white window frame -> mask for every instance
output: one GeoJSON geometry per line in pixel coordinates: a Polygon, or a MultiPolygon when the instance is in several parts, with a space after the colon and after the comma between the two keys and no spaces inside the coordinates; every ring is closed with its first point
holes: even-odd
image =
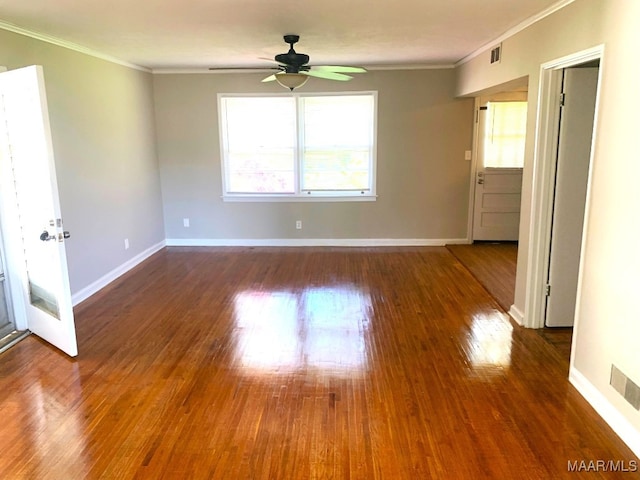
{"type": "Polygon", "coordinates": [[[238,202],[276,202],[305,201],[317,202],[366,201],[373,201],[377,200],[376,187],[377,153],[377,91],[343,91],[345,92],[279,93],[250,94],[226,93],[219,93],[217,97],[219,131],[222,196],[223,201],[238,202]],[[223,118],[222,103],[222,98],[239,98],[242,97],[254,97],[258,98],[271,97],[296,97],[296,146],[294,156],[294,193],[231,193],[227,191],[226,162],[226,123],[223,118]],[[370,183],[368,191],[301,191],[300,187],[301,183],[302,167],[303,131],[301,117],[301,103],[297,98],[304,97],[339,96],[356,96],[358,95],[369,96],[373,97],[373,125],[372,152],[370,160],[370,183]]]}

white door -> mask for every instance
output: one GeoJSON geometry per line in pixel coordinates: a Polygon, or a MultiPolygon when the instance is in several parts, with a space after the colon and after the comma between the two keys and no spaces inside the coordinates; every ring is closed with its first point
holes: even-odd
{"type": "Polygon", "coordinates": [[[478,160],[475,173],[476,177],[472,236],[473,240],[512,241],[518,240],[522,181],[522,164],[524,156],[524,133],[526,129],[526,102],[519,101],[509,102],[490,102],[480,107],[478,114],[478,160]]]}
{"type": "Polygon", "coordinates": [[[26,68],[0,73],[0,159],[1,163],[0,178],[2,213],[1,217],[6,250],[7,268],[11,286],[16,326],[23,326],[71,356],[78,355],[64,241],[66,236],[62,223],[42,68],[37,65],[26,68]]]}
{"type": "Polygon", "coordinates": [[[473,240],[514,241],[518,240],[522,178],[522,169],[502,169],[485,168],[477,170],[476,183],[474,209],[473,240]]]}
{"type": "Polygon", "coordinates": [[[584,217],[597,89],[598,72],[597,68],[570,68],[565,70],[563,84],[564,104],[561,108],[552,225],[545,325],[551,327],[573,326],[574,319],[584,217]]]}

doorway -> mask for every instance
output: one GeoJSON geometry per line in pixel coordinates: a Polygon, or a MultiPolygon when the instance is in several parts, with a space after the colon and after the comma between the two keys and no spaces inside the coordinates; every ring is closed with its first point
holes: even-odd
{"type": "MultiPolygon", "coordinates": [[[[600,82],[599,62],[603,55],[603,45],[542,64],[541,70],[536,153],[533,168],[533,187],[527,273],[524,326],[531,328],[544,328],[547,324],[548,292],[554,297],[554,289],[549,280],[554,278],[552,262],[552,234],[557,239],[563,235],[562,230],[569,223],[578,224],[567,237],[574,243],[573,261],[576,266],[568,289],[557,291],[556,298],[562,297],[564,291],[572,291],[570,314],[562,314],[563,318],[569,317],[572,325],[575,317],[575,306],[580,296],[580,284],[582,236],[588,216],[592,152],[595,139],[593,134],[597,120],[598,86],[600,82]],[[566,188],[559,183],[568,178],[563,170],[562,159],[558,160],[562,149],[560,142],[562,107],[562,89],[566,72],[596,67],[595,91],[590,94],[591,107],[589,133],[581,142],[588,152],[582,166],[580,183],[582,190],[582,199],[577,208],[572,201],[568,213],[572,217],[573,222],[561,221],[561,217],[566,217],[568,212],[558,213],[564,206],[556,204],[558,188],[561,196],[568,192],[576,193],[576,187],[566,188]]],[[[559,266],[555,272],[568,275],[571,269],[559,266]]],[[[556,255],[562,260],[563,255],[556,255]]]]}
{"type": "Polygon", "coordinates": [[[470,212],[471,216],[470,235],[472,241],[517,241],[519,234],[521,196],[526,134],[527,114],[527,87],[521,87],[516,90],[484,95],[476,98],[475,151],[475,160],[472,167],[473,177],[470,194],[471,203],[470,212]]]}

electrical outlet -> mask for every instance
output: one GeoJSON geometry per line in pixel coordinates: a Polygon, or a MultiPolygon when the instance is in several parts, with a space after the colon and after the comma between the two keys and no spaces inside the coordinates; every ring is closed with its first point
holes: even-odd
{"type": "Polygon", "coordinates": [[[295,225],[296,227],[296,229],[302,229],[302,222],[301,220],[297,220],[295,225]]]}
{"type": "Polygon", "coordinates": [[[126,237],[124,240],[124,246],[125,250],[129,249],[129,241],[126,237]]]}
{"type": "Polygon", "coordinates": [[[472,159],[472,151],[470,150],[465,150],[465,154],[464,159],[468,161],[472,159]]]}
{"type": "Polygon", "coordinates": [[[190,226],[190,219],[188,218],[183,218],[183,226],[187,228],[191,227],[190,226]]]}

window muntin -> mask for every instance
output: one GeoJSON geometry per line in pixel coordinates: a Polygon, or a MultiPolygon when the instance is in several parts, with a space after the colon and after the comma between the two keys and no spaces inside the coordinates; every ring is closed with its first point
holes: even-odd
{"type": "Polygon", "coordinates": [[[219,99],[223,177],[223,196],[228,197],[370,197],[375,195],[375,116],[376,99],[374,92],[344,94],[302,94],[266,97],[221,95],[219,99]]]}

